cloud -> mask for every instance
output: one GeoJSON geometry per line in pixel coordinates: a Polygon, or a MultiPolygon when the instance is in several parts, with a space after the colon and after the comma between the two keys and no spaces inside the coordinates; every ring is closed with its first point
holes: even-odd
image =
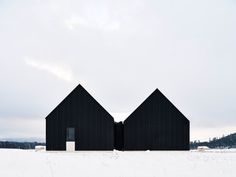
{"type": "Polygon", "coordinates": [[[115,112],[114,117],[116,121],[125,119],[128,115],[122,113],[135,110],[149,95],[157,86],[191,122],[191,133],[198,132],[198,128],[206,129],[211,131],[202,133],[202,137],[209,137],[213,131],[207,128],[218,127],[236,126],[236,110],[234,106],[236,102],[236,72],[235,68],[236,62],[236,53],[235,49],[236,43],[236,8],[235,4],[229,1],[202,1],[192,2],[181,0],[171,4],[167,1],[77,1],[6,1],[1,5],[0,22],[0,48],[5,49],[0,52],[1,73],[0,77],[1,87],[0,98],[3,103],[0,108],[0,118],[12,121],[7,117],[45,117],[75,86],[80,81],[91,94],[110,112],[115,112]],[[36,89],[41,85],[44,89],[36,89]],[[46,60],[50,58],[58,60],[46,60]]]}
{"type": "Polygon", "coordinates": [[[72,71],[64,66],[53,63],[45,62],[36,60],[31,58],[25,57],[24,60],[26,65],[30,66],[31,67],[35,68],[39,70],[43,70],[49,73],[50,73],[58,78],[67,82],[74,82],[75,80],[74,76],[73,75],[72,71]]]}
{"type": "Polygon", "coordinates": [[[105,21],[94,18],[95,19],[87,19],[83,17],[75,16],[73,16],[65,20],[65,24],[68,29],[73,30],[78,27],[81,26],[88,28],[101,30],[108,31],[115,31],[120,29],[120,22],[116,21],[105,21]]]}
{"type": "Polygon", "coordinates": [[[45,134],[45,119],[33,117],[29,118],[19,117],[11,117],[10,119],[8,118],[0,117],[0,124],[6,126],[2,126],[0,130],[1,130],[1,132],[0,139],[11,138],[33,138],[37,139],[39,138],[44,140],[45,134]]]}

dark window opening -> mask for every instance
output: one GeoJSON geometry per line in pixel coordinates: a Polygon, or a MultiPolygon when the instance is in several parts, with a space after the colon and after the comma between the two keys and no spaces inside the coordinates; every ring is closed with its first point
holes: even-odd
{"type": "Polygon", "coordinates": [[[71,128],[67,128],[67,135],[66,140],[69,141],[75,141],[75,128],[69,127],[71,128]]]}

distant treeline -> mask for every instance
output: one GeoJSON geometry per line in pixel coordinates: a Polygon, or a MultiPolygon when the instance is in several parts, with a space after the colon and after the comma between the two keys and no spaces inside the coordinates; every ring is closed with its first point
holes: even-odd
{"type": "Polygon", "coordinates": [[[0,148],[10,148],[25,149],[35,149],[35,146],[40,145],[46,146],[45,145],[45,143],[31,142],[22,142],[6,141],[0,141],[0,148]]]}
{"type": "MultiPolygon", "coordinates": [[[[190,149],[195,149],[199,146],[206,146],[210,148],[236,148],[236,133],[234,133],[227,136],[223,136],[220,138],[215,137],[204,142],[196,141],[190,142],[190,149]]],[[[41,145],[43,146],[47,145],[45,143],[33,142],[23,142],[5,141],[0,141],[0,148],[9,148],[26,149],[35,149],[35,146],[41,145]]]]}
{"type": "Polygon", "coordinates": [[[213,139],[209,139],[209,141],[204,142],[196,141],[190,142],[190,149],[195,149],[199,146],[206,146],[210,148],[236,148],[236,133],[232,133],[234,134],[231,134],[227,136],[223,136],[220,138],[214,137],[213,139]]]}

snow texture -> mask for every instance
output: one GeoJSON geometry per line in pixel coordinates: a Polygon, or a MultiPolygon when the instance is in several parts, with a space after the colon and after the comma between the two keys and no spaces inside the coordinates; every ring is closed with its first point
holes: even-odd
{"type": "Polygon", "coordinates": [[[87,152],[89,151],[77,152],[52,152],[28,150],[0,149],[0,155],[1,159],[0,164],[0,177],[79,177],[90,177],[94,176],[109,177],[184,177],[206,177],[210,176],[219,177],[236,177],[236,150],[208,150],[204,152],[192,151],[187,151],[183,152],[179,151],[133,151],[129,152],[111,151],[95,151],[87,152]]]}

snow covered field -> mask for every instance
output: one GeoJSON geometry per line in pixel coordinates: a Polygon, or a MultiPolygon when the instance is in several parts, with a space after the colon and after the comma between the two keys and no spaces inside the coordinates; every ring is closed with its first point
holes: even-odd
{"type": "Polygon", "coordinates": [[[121,152],[117,151],[109,152],[105,151],[101,152],[94,151],[90,152],[85,151],[83,152],[51,152],[27,150],[0,149],[0,177],[94,177],[145,177],[206,177],[210,176],[215,177],[236,177],[236,150],[210,150],[206,152],[201,152],[193,151],[185,152],[175,151],[171,152],[167,151],[148,151],[144,152],[140,151],[128,152],[121,152]]]}

